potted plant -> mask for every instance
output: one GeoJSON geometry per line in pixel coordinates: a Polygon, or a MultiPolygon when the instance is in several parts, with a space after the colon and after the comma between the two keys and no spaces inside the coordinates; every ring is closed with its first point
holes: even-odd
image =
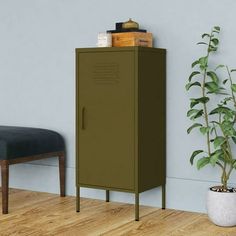
{"type": "Polygon", "coordinates": [[[236,225],[236,188],[227,185],[232,172],[236,167],[236,156],[233,152],[232,148],[236,141],[236,132],[235,128],[236,118],[236,83],[233,82],[232,73],[236,71],[235,69],[230,69],[225,65],[213,66],[210,60],[218,48],[219,40],[220,27],[214,26],[210,33],[203,33],[202,41],[197,44],[204,46],[206,50],[205,55],[192,63],[193,72],[189,76],[186,86],[187,91],[194,88],[196,93],[199,92],[198,98],[190,98],[190,109],[188,110],[187,115],[193,123],[187,130],[188,135],[193,129],[198,129],[203,136],[206,142],[206,147],[193,151],[190,160],[191,165],[195,162],[199,170],[209,164],[210,165],[219,169],[221,173],[220,178],[221,185],[212,187],[208,190],[207,199],[207,210],[209,218],[217,225],[222,226],[232,226],[236,225]],[[219,70],[224,70],[219,77],[219,70]]]}

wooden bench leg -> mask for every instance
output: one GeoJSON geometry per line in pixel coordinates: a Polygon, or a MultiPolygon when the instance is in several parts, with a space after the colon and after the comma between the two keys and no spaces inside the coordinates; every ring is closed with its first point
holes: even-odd
{"type": "Polygon", "coordinates": [[[8,200],[9,184],[9,164],[7,160],[3,160],[2,162],[1,160],[1,170],[2,192],[2,213],[4,214],[8,214],[8,200]]]}
{"type": "Polygon", "coordinates": [[[63,197],[65,196],[65,153],[63,154],[58,157],[59,159],[59,168],[60,184],[60,196],[63,197]]]}

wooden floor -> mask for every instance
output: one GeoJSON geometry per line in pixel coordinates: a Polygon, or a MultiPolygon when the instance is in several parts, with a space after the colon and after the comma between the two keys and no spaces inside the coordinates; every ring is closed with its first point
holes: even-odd
{"type": "Polygon", "coordinates": [[[172,210],[168,209],[164,210],[148,207],[140,207],[140,213],[141,217],[139,222],[134,222],[134,212],[133,205],[127,204],[99,201],[99,200],[81,199],[81,213],[75,213],[75,197],[70,197],[60,198],[59,195],[11,189],[10,192],[10,206],[8,215],[0,215],[0,235],[29,235],[31,236],[38,235],[42,236],[47,235],[85,236],[90,235],[116,236],[121,235],[125,235],[146,236],[144,235],[167,236],[236,236],[236,227],[232,228],[224,228],[218,227],[209,222],[206,215],[202,214],[172,210]]]}

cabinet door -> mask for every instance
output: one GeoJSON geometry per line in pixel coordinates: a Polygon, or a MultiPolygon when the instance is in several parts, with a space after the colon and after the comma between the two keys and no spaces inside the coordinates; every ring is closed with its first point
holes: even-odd
{"type": "Polygon", "coordinates": [[[78,168],[79,183],[94,186],[107,187],[121,189],[134,190],[134,56],[133,52],[82,52],[77,55],[78,62],[77,66],[79,83],[77,88],[79,101],[77,101],[78,117],[79,132],[77,146],[79,155],[78,168]]]}

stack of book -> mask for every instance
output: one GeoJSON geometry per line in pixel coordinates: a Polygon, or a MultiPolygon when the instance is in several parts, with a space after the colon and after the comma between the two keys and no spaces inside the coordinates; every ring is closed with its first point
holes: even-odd
{"type": "Polygon", "coordinates": [[[122,22],[118,22],[120,23],[116,23],[116,29],[114,30],[107,30],[107,33],[111,33],[112,35],[112,46],[115,47],[134,46],[139,46],[152,47],[153,45],[153,40],[152,33],[145,31],[147,30],[136,28],[124,28],[124,23],[122,22]]]}

